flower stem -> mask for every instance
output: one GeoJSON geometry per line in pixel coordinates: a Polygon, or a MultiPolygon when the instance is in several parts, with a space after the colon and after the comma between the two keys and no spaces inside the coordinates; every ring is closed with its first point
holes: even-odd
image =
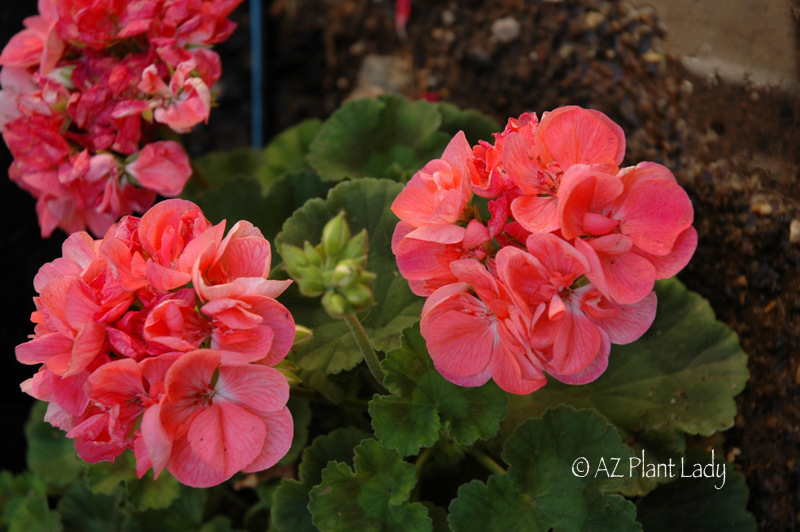
{"type": "Polygon", "coordinates": [[[432,446],[425,449],[419,456],[414,464],[416,477],[419,479],[421,472],[423,467],[430,457],[432,453],[433,448],[432,446]]]}
{"type": "Polygon", "coordinates": [[[506,473],[506,469],[499,464],[492,458],[488,455],[476,449],[471,449],[470,454],[479,462],[490,471],[493,473],[502,475],[506,473]]]}
{"type": "Polygon", "coordinates": [[[353,314],[345,314],[344,319],[351,331],[371,373],[378,383],[382,386],[385,375],[383,371],[378,357],[357,316],[353,314]]]}

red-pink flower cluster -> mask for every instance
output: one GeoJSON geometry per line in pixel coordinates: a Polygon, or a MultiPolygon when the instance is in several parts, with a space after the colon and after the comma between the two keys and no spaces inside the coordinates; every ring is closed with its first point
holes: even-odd
{"type": "Polygon", "coordinates": [[[292,282],[268,280],[271,258],[270,244],[252,224],[241,220],[224,235],[225,222],[213,226],[193,203],[177,199],[160,202],[140,218],[126,216],[98,241],[81,231],[72,235],[63,243],[63,256],[43,266],[35,278],[35,335],[16,349],[17,360],[25,364],[43,364],[36,375],[22,384],[23,391],[49,403],[45,419],[74,437],[78,456],[89,462],[112,460],[126,449],[133,449],[140,477],[152,466],[157,476],[165,467],[184,484],[200,487],[218,484],[239,471],[258,471],[274,465],[290,448],[294,423],[286,406],[290,389],[284,376],[272,367],[286,356],[295,338],[295,323],[289,311],[275,299],[292,282]]]}
{"type": "Polygon", "coordinates": [[[39,0],[39,14],[23,21],[26,28],[13,37],[0,54],[0,129],[14,159],[8,175],[21,187],[37,198],[37,212],[43,237],[49,236],[57,226],[69,233],[87,229],[99,236],[123,215],[147,210],[153,203],[157,193],[169,197],[179,194],[191,173],[188,157],[177,141],[157,139],[159,126],[182,134],[208,119],[212,98],[210,87],[220,78],[220,57],[208,47],[226,39],[236,26],[226,18],[242,0],[39,0]]]}
{"type": "Polygon", "coordinates": [[[691,201],[666,167],[647,162],[621,169],[626,143],[621,128],[600,112],[569,105],[544,114],[541,122],[531,113],[510,120],[493,144],[483,141],[471,148],[462,132],[455,136],[441,156],[416,173],[391,206],[400,219],[391,243],[401,272],[415,293],[428,298],[422,310],[421,330],[436,368],[448,380],[464,386],[478,386],[492,378],[503,390],[520,394],[532,392],[546,383],[544,372],[565,383],[580,384],[594,380],[607,368],[610,345],[636,341],[650,327],[656,311],[655,280],[673,276],[687,264],[697,245],[691,201]],[[488,199],[488,213],[481,214],[476,196],[488,199]]]}

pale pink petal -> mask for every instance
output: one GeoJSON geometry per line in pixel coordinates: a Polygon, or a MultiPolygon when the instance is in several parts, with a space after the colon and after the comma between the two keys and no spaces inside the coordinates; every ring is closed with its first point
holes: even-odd
{"type": "Polygon", "coordinates": [[[173,290],[188,284],[192,279],[192,275],[186,272],[182,272],[168,268],[151,260],[147,260],[146,272],[147,279],[153,287],[159,290],[173,290]]]}
{"type": "Polygon", "coordinates": [[[653,288],[655,280],[655,267],[645,259],[631,252],[627,252],[619,254],[609,254],[595,251],[591,245],[581,239],[575,239],[574,245],[588,260],[591,268],[587,275],[590,281],[604,294],[620,304],[633,304],[643,299],[653,288]]]}
{"type": "Polygon", "coordinates": [[[448,373],[440,368],[436,368],[440,375],[448,381],[459,386],[466,387],[476,387],[481,386],[487,382],[491,377],[491,365],[490,363],[483,371],[473,376],[464,377],[455,375],[448,373]]]}
{"type": "MultiPolygon", "coordinates": [[[[458,304],[459,299],[449,304],[450,310],[443,312],[439,310],[433,318],[429,315],[423,315],[421,323],[421,331],[435,366],[450,374],[461,376],[473,376],[483,371],[494,354],[502,348],[496,330],[496,325],[491,324],[484,316],[471,314],[468,309],[458,304]]],[[[471,304],[478,307],[481,303],[471,296],[464,294],[463,298],[472,299],[471,304]]]]}
{"type": "Polygon", "coordinates": [[[640,179],[633,184],[619,208],[613,216],[620,221],[621,231],[630,237],[636,246],[647,253],[664,256],[670,252],[678,235],[691,225],[693,218],[693,210],[691,202],[685,191],[674,182],[666,179],[640,179]]]}
{"type": "Polygon", "coordinates": [[[172,450],[167,466],[168,471],[182,484],[193,487],[204,488],[217,485],[229,479],[235,472],[227,474],[210,466],[199,457],[192,449],[185,435],[173,441],[172,450]]]}
{"type": "Polygon", "coordinates": [[[610,341],[615,344],[627,344],[639,339],[650,327],[656,315],[657,298],[655,292],[651,292],[643,299],[637,303],[630,305],[618,305],[619,312],[615,316],[605,317],[596,317],[592,315],[592,309],[585,307],[601,304],[593,298],[587,301],[585,297],[580,299],[581,308],[586,313],[588,318],[608,334],[610,341]]]}
{"type": "Polygon", "coordinates": [[[651,255],[637,248],[633,248],[632,252],[645,258],[653,265],[656,271],[656,279],[662,279],[671,277],[675,275],[686,266],[696,250],[698,239],[697,232],[694,227],[690,226],[681,233],[677,238],[674,244],[671,252],[665,255],[651,255]]]}
{"type": "Polygon", "coordinates": [[[491,372],[492,378],[499,387],[507,392],[521,395],[530,393],[537,390],[546,384],[546,379],[542,373],[541,378],[527,379],[522,378],[518,361],[509,352],[502,351],[491,359],[491,372]]]}
{"type": "Polygon", "coordinates": [[[515,220],[527,230],[533,232],[548,233],[559,229],[560,225],[560,221],[558,215],[558,198],[555,196],[523,196],[515,199],[511,204],[511,211],[515,220]]]}
{"type": "Polygon", "coordinates": [[[586,384],[595,380],[604,373],[607,368],[610,351],[610,342],[606,334],[601,334],[602,343],[599,353],[594,359],[591,364],[581,371],[577,373],[568,375],[557,374],[553,372],[547,372],[554,378],[566,384],[575,385],[579,385],[586,384]]]}
{"type": "Polygon", "coordinates": [[[215,389],[216,395],[255,411],[266,412],[273,412],[282,409],[286,404],[289,398],[289,386],[285,377],[278,371],[270,367],[246,364],[240,365],[223,365],[219,368],[219,376],[215,389]]]}
{"type": "MultiPolygon", "coordinates": [[[[141,437],[146,447],[149,460],[154,470],[154,477],[157,478],[166,465],[170,457],[172,446],[172,440],[167,433],[161,423],[160,416],[160,404],[155,404],[145,410],[142,417],[141,430],[141,437]]],[[[137,471],[138,469],[138,459],[137,461],[137,471]]]]}
{"type": "Polygon", "coordinates": [[[552,352],[553,356],[546,367],[559,375],[566,375],[578,373],[590,365],[595,357],[601,354],[602,340],[602,334],[596,325],[584,315],[582,311],[572,305],[568,305],[566,311],[558,323],[557,334],[553,344],[552,352]]]}
{"type": "Polygon", "coordinates": [[[212,404],[201,409],[198,414],[192,421],[187,436],[193,452],[204,462],[227,476],[234,474],[252,462],[260,454],[266,434],[266,427],[259,417],[244,408],[223,400],[215,400],[212,404]]]}
{"type": "Polygon", "coordinates": [[[266,431],[264,443],[258,456],[248,465],[241,470],[246,473],[258,472],[273,466],[289,451],[293,438],[293,419],[288,408],[284,407],[276,412],[261,412],[257,414],[265,425],[266,431]]]}
{"type": "Polygon", "coordinates": [[[62,357],[71,355],[73,344],[73,340],[64,336],[59,333],[52,333],[37,337],[15,347],[15,354],[18,361],[23,364],[31,365],[35,364],[46,363],[49,359],[60,355],[62,357]]]}
{"type": "Polygon", "coordinates": [[[546,160],[553,160],[564,170],[574,164],[606,164],[619,165],[624,157],[625,149],[625,140],[624,133],[620,127],[603,114],[597,111],[583,109],[576,106],[566,106],[544,114],[535,135],[535,142],[537,153],[546,160]]]}
{"type": "Polygon", "coordinates": [[[112,406],[145,394],[141,372],[138,364],[133,359],[122,359],[107,363],[93,371],[86,383],[86,390],[89,397],[93,400],[108,406],[112,406]]]}

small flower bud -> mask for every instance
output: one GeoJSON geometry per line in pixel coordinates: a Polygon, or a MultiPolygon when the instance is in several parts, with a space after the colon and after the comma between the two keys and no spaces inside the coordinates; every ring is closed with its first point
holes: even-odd
{"type": "Polygon", "coordinates": [[[321,301],[323,307],[330,316],[335,319],[341,318],[346,314],[353,312],[352,305],[350,306],[344,296],[333,291],[327,291],[321,301]]]}
{"type": "Polygon", "coordinates": [[[359,266],[354,261],[347,259],[338,263],[334,269],[333,274],[333,282],[336,286],[343,287],[349,286],[359,275],[359,266]]]}
{"type": "Polygon", "coordinates": [[[299,268],[309,266],[310,263],[307,256],[300,248],[286,244],[281,247],[280,252],[287,270],[294,278],[299,268]]]}
{"type": "Polygon", "coordinates": [[[347,258],[355,260],[364,265],[366,264],[366,259],[368,251],[368,236],[366,230],[362,230],[348,241],[342,254],[343,258],[347,258]]]}
{"type": "Polygon", "coordinates": [[[351,234],[343,213],[342,212],[327,223],[324,228],[322,234],[322,242],[324,251],[327,257],[333,258],[338,257],[350,240],[351,234]]]}
{"type": "Polygon", "coordinates": [[[303,251],[307,258],[310,264],[321,267],[323,262],[322,256],[317,248],[306,241],[304,244],[303,251]]]}
{"type": "Polygon", "coordinates": [[[297,347],[305,344],[309,342],[313,337],[313,331],[310,329],[301,325],[295,324],[295,339],[293,343],[293,347],[297,347]]]}
{"type": "Polygon", "coordinates": [[[360,284],[355,284],[344,289],[344,294],[348,302],[349,302],[354,306],[356,310],[362,310],[371,304],[373,300],[373,294],[369,288],[360,284]]]}
{"type": "Polygon", "coordinates": [[[377,278],[377,274],[373,272],[367,271],[366,270],[361,272],[358,282],[363,285],[367,286],[371,285],[373,281],[377,278]]]}
{"type": "Polygon", "coordinates": [[[283,359],[274,366],[274,368],[284,375],[290,387],[294,387],[302,382],[300,378],[297,375],[298,367],[294,363],[287,359],[283,359]]]}

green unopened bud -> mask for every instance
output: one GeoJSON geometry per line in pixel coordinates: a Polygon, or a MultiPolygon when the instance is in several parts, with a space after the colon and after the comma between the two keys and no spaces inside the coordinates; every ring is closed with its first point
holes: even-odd
{"type": "Polygon", "coordinates": [[[296,386],[302,382],[297,374],[298,368],[294,363],[287,359],[283,359],[274,366],[274,368],[284,375],[290,387],[296,386]]]}
{"type": "Polygon", "coordinates": [[[322,294],[326,289],[326,285],[323,283],[321,278],[314,278],[316,277],[308,278],[298,277],[297,282],[298,287],[301,294],[308,297],[315,297],[322,294]]]}
{"type": "Polygon", "coordinates": [[[322,257],[318,250],[307,241],[304,244],[303,251],[309,262],[309,263],[319,267],[321,267],[323,262],[322,257]]]}
{"type": "Polygon", "coordinates": [[[334,269],[332,281],[336,286],[343,287],[349,286],[359,275],[359,266],[353,260],[347,259],[338,263],[334,269]]]}
{"type": "Polygon", "coordinates": [[[322,241],[324,252],[328,258],[338,257],[350,240],[351,234],[343,213],[342,212],[328,222],[325,226],[322,233],[322,241]]]}
{"type": "Polygon", "coordinates": [[[367,286],[371,285],[373,281],[377,278],[377,274],[366,270],[361,272],[358,282],[363,285],[367,286]]]}
{"type": "Polygon", "coordinates": [[[354,259],[363,265],[366,263],[366,258],[368,251],[368,236],[366,230],[362,230],[348,241],[342,254],[344,258],[354,259]]]}
{"type": "Polygon", "coordinates": [[[293,277],[297,276],[298,268],[307,267],[310,263],[307,256],[300,248],[286,244],[281,246],[280,252],[287,270],[293,277]]]}
{"type": "Polygon", "coordinates": [[[366,286],[357,283],[344,289],[343,293],[347,300],[349,302],[354,306],[356,310],[362,310],[371,304],[373,299],[372,291],[366,286]]]}
{"type": "Polygon", "coordinates": [[[293,347],[297,347],[303,345],[307,343],[313,338],[313,334],[312,330],[308,328],[301,325],[295,324],[295,338],[293,343],[293,347]]]}
{"type": "Polygon", "coordinates": [[[323,295],[321,302],[323,307],[330,316],[335,319],[342,318],[344,315],[352,312],[352,307],[342,295],[330,290],[323,295]]]}

